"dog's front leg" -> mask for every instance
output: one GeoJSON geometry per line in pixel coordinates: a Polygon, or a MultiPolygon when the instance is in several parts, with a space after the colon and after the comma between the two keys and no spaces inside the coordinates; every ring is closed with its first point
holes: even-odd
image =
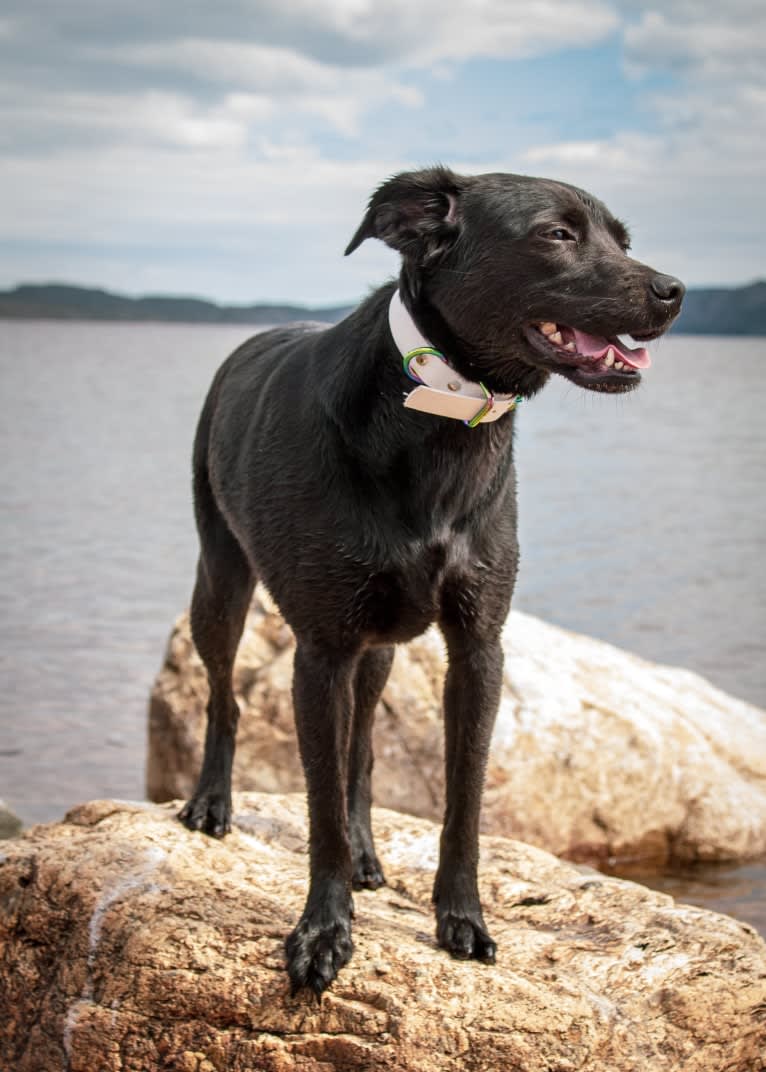
{"type": "Polygon", "coordinates": [[[482,639],[461,628],[444,629],[450,656],[444,696],[445,742],[446,809],[440,849],[440,858],[433,893],[437,919],[437,937],[440,945],[456,957],[495,962],[496,946],[485,926],[478,891],[478,841],[481,798],[490,741],[500,697],[503,655],[499,639],[482,639]]]}
{"type": "Polygon", "coordinates": [[[300,922],[286,940],[287,966],[293,993],[306,986],[319,997],[352,956],[351,923],[352,904],[351,895],[352,865],[347,813],[347,777],[349,738],[353,709],[352,689],[356,657],[299,640],[294,661],[293,695],[296,725],[307,786],[309,817],[310,880],[308,897],[300,922]]]}

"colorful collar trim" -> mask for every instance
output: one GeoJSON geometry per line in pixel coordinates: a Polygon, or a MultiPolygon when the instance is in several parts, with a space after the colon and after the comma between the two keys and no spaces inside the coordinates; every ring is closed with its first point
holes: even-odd
{"type": "Polygon", "coordinates": [[[469,427],[491,422],[516,408],[522,401],[521,395],[493,394],[483,383],[466,380],[450,365],[446,357],[433,347],[420,331],[402,301],[397,288],[392,296],[389,308],[389,325],[393,339],[402,356],[405,373],[419,385],[405,397],[404,407],[460,420],[469,427]]]}

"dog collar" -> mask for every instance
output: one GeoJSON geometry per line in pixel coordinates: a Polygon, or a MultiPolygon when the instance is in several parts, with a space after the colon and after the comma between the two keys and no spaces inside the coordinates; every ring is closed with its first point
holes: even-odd
{"type": "Polygon", "coordinates": [[[420,385],[405,396],[404,407],[460,420],[470,427],[495,421],[518,406],[522,400],[521,395],[493,394],[483,383],[466,380],[449,363],[446,357],[436,349],[421,333],[402,301],[398,289],[393,293],[389,307],[389,325],[393,339],[402,356],[405,374],[420,385]]]}

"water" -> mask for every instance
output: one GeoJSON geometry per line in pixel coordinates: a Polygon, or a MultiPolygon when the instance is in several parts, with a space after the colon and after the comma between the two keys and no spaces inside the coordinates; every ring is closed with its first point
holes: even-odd
{"type": "MultiPolygon", "coordinates": [[[[217,364],[250,332],[244,327],[0,321],[0,378],[6,413],[0,426],[2,539],[0,546],[0,673],[0,794],[27,822],[57,818],[76,801],[97,796],[142,797],[147,698],[173,618],[189,601],[196,551],[190,496],[190,443],[202,399],[217,364]]],[[[595,396],[558,380],[520,410],[517,441],[523,562],[514,605],[558,624],[612,641],[651,659],[691,667],[732,693],[766,707],[766,595],[761,564],[766,547],[763,476],[766,459],[766,340],[677,337],[665,341],[655,352],[655,365],[633,397],[595,396]]],[[[754,882],[766,891],[766,867],[755,866],[754,882]]]]}

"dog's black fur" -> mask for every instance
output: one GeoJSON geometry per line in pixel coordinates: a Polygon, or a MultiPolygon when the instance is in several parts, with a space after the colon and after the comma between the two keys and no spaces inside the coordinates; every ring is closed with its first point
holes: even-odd
{"type": "MultiPolygon", "coordinates": [[[[310,886],[304,913],[285,945],[293,992],[305,986],[320,995],[351,956],[351,888],[376,888],[385,882],[370,828],[373,714],[391,666],[395,644],[408,641],[437,621],[450,655],[445,690],[446,810],[433,894],[439,943],[454,956],[493,962],[497,949],[484,924],[477,883],[479,811],[487,753],[501,688],[501,630],[508,612],[517,566],[515,479],[512,456],[513,413],[479,427],[402,408],[403,396],[411,387],[386,320],[394,283],[383,286],[336,327],[294,326],[261,334],[244,343],[219,369],[201,414],[194,450],[194,492],[201,551],[192,605],[193,638],[209,673],[210,693],[204,761],[196,792],[180,814],[187,827],[221,837],[230,827],[230,784],[238,710],[232,691],[232,666],[256,578],[265,582],[295,634],[294,707],[310,810],[310,886]]],[[[347,253],[369,237],[380,238],[402,254],[401,297],[421,330],[462,375],[495,391],[533,396],[555,371],[592,390],[624,391],[638,385],[638,372],[589,372],[585,362],[563,362],[533,324],[550,320],[608,338],[622,332],[644,339],[661,334],[679,311],[684,286],[627,257],[626,230],[596,198],[563,183],[504,174],[466,177],[435,168],[394,177],[377,190],[347,253]]]]}

